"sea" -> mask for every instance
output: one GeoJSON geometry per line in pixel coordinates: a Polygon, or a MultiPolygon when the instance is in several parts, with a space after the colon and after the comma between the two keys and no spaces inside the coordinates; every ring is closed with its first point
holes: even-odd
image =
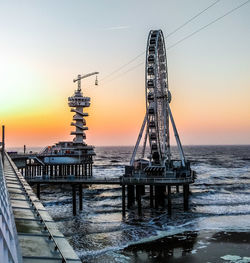
{"type": "MultiPolygon", "coordinates": [[[[250,262],[250,246],[249,242],[250,224],[250,145],[232,146],[184,146],[185,157],[191,162],[191,168],[197,172],[197,178],[190,188],[190,208],[188,212],[183,211],[182,192],[178,193],[173,190],[173,210],[170,216],[166,209],[155,210],[150,208],[148,198],[143,199],[143,215],[139,216],[136,208],[127,211],[125,219],[121,215],[121,187],[114,185],[90,185],[83,189],[83,210],[78,212],[77,216],[72,215],[72,203],[71,189],[66,186],[43,186],[41,192],[41,200],[48,211],[83,262],[181,262],[250,262]],[[227,238],[223,239],[221,251],[214,252],[216,247],[212,250],[216,256],[212,261],[208,249],[210,243],[219,240],[218,235],[228,234],[232,236],[235,233],[241,233],[235,243],[235,251],[231,245],[228,251],[223,251],[223,244],[226,244],[227,238]],[[195,255],[201,255],[200,260],[195,257],[195,255]],[[244,232],[247,236],[244,240],[244,232]]],[[[128,164],[134,147],[95,147],[96,156],[94,160],[93,173],[94,177],[104,177],[109,178],[122,176],[124,172],[124,166],[128,164]]],[[[172,146],[172,158],[178,158],[177,148],[172,146]]]]}

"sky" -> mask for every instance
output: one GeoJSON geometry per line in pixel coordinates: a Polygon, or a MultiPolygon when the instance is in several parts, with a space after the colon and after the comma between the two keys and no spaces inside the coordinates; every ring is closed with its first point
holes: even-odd
{"type": "MultiPolygon", "coordinates": [[[[87,143],[98,146],[111,145],[134,145],[136,141],[145,112],[144,54],[115,74],[110,74],[141,53],[146,50],[147,35],[151,29],[161,29],[164,33],[167,50],[169,85],[172,95],[171,107],[183,146],[184,145],[237,144],[250,144],[250,2],[227,16],[171,48],[177,42],[244,2],[246,0],[220,0],[205,12],[171,36],[165,37],[216,0],[157,0],[153,1],[143,0],[93,0],[89,1],[79,0],[70,1],[62,0],[21,0],[6,1],[0,0],[0,124],[6,127],[6,147],[22,147],[25,143],[28,147],[52,145],[58,141],[73,140],[70,135],[72,115],[67,104],[67,98],[73,94],[76,87],[72,80],[79,74],[84,74],[99,70],[99,86],[94,86],[94,77],[86,79],[82,82],[84,96],[91,96],[91,106],[88,110],[87,127],[87,143]]],[[[170,142],[174,144],[173,135],[170,142]]]]}

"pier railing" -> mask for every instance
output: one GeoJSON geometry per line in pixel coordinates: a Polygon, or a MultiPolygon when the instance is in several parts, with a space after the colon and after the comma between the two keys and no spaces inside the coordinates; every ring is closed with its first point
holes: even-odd
{"type": "Polygon", "coordinates": [[[141,177],[142,178],[138,177],[139,178],[133,177],[122,177],[121,179],[122,183],[129,183],[134,184],[138,183],[151,184],[178,184],[189,183],[193,182],[193,177],[189,176],[191,177],[179,178],[161,178],[153,177],[155,178],[141,177]]]}
{"type": "MultiPolygon", "coordinates": [[[[24,184],[24,181],[19,178],[18,173],[16,173],[18,180],[19,181],[22,188],[25,193],[25,194],[31,205],[33,207],[36,214],[36,216],[40,218],[40,224],[41,222],[44,226],[44,230],[48,232],[48,238],[54,242],[54,250],[59,252],[59,253],[61,257],[61,261],[62,263],[66,263],[67,261],[62,251],[59,247],[57,242],[55,238],[51,232],[45,221],[40,214],[35,204],[34,199],[31,198],[24,184]]],[[[13,162],[9,156],[7,154],[6,156],[13,170],[17,172],[17,171],[13,162]]]]}
{"type": "Polygon", "coordinates": [[[0,210],[0,249],[1,247],[0,256],[0,262],[11,262],[18,263],[22,262],[22,258],[20,252],[17,235],[16,228],[14,221],[14,218],[11,206],[7,189],[5,178],[1,153],[0,156],[0,210]]]}

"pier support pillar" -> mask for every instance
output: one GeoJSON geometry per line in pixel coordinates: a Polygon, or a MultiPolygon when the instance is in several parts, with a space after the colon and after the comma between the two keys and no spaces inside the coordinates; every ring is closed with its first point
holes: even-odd
{"type": "Polygon", "coordinates": [[[159,207],[159,192],[157,186],[154,186],[154,190],[155,196],[154,194],[155,202],[155,209],[158,209],[159,207]]]}
{"type": "Polygon", "coordinates": [[[136,185],[136,201],[138,198],[139,193],[141,197],[143,195],[145,194],[145,185],[136,185]]]}
{"type": "Polygon", "coordinates": [[[125,185],[122,185],[122,216],[125,217],[126,213],[125,209],[126,209],[125,205],[126,207],[125,198],[125,192],[126,188],[125,190],[125,185]]]}
{"type": "Polygon", "coordinates": [[[138,200],[139,192],[139,185],[136,185],[135,187],[136,201],[138,200]]]}
{"type": "Polygon", "coordinates": [[[142,211],[141,196],[141,189],[139,186],[137,189],[137,199],[138,211],[138,215],[141,216],[142,215],[142,211]]]}
{"type": "Polygon", "coordinates": [[[172,186],[168,185],[168,214],[171,214],[172,212],[172,208],[171,193],[171,187],[172,186]]]}
{"type": "Polygon", "coordinates": [[[49,166],[50,170],[50,177],[54,176],[53,175],[53,165],[51,165],[49,166]]]}
{"type": "Polygon", "coordinates": [[[40,201],[40,183],[37,183],[37,197],[40,201]]]}
{"type": "Polygon", "coordinates": [[[145,195],[145,185],[142,185],[140,186],[141,190],[141,195],[145,195]]]}
{"type": "Polygon", "coordinates": [[[76,213],[76,188],[74,184],[72,186],[72,200],[73,214],[75,217],[76,213]]]}
{"type": "Polygon", "coordinates": [[[83,209],[83,199],[82,188],[82,184],[79,184],[79,210],[82,211],[83,209]]]}
{"type": "Polygon", "coordinates": [[[166,186],[158,185],[156,186],[155,187],[155,207],[156,209],[160,207],[158,206],[160,206],[164,207],[165,205],[165,192],[166,186]]]}
{"type": "Polygon", "coordinates": [[[153,190],[153,185],[150,185],[150,207],[153,208],[154,206],[154,190],[153,192],[154,188],[153,190]]]}
{"type": "Polygon", "coordinates": [[[128,209],[132,207],[134,204],[135,195],[134,190],[134,185],[127,185],[127,207],[128,209]]]}
{"type": "Polygon", "coordinates": [[[188,184],[184,184],[183,187],[183,191],[184,211],[188,211],[189,207],[189,186],[188,184]]]}
{"type": "Polygon", "coordinates": [[[63,177],[62,169],[63,165],[59,164],[59,177],[63,177]]]}

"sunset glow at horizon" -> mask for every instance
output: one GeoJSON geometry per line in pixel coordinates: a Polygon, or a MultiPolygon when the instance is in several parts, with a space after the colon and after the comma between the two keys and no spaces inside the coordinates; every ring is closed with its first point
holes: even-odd
{"type": "MultiPolygon", "coordinates": [[[[149,30],[161,28],[164,34],[167,47],[238,5],[233,1],[222,1],[198,19],[189,24],[171,37],[166,36],[213,1],[193,1],[189,3],[182,1],[157,1],[155,5],[150,1],[126,1],[122,2],[112,1],[99,2],[96,0],[86,3],[76,0],[74,4],[67,1],[22,1],[0,2],[0,14],[2,38],[0,45],[0,124],[6,127],[6,147],[21,147],[25,144],[29,147],[44,147],[60,141],[72,140],[70,133],[74,128],[70,125],[73,114],[67,104],[68,97],[73,95],[76,85],[72,80],[79,74],[84,74],[94,71],[99,71],[99,86],[94,86],[95,76],[82,81],[83,95],[91,97],[91,106],[87,111],[89,115],[86,120],[89,129],[86,133],[87,143],[97,146],[122,146],[135,144],[145,113],[145,89],[144,64],[135,67],[146,59],[144,55],[126,67],[110,77],[105,77],[145,50],[149,30]]],[[[250,24],[249,14],[250,5],[247,5],[168,51],[168,65],[169,85],[172,95],[171,107],[180,136],[183,145],[237,144],[250,144],[250,36],[249,32],[250,24]]],[[[170,142],[175,143],[173,135],[170,142]]]]}

